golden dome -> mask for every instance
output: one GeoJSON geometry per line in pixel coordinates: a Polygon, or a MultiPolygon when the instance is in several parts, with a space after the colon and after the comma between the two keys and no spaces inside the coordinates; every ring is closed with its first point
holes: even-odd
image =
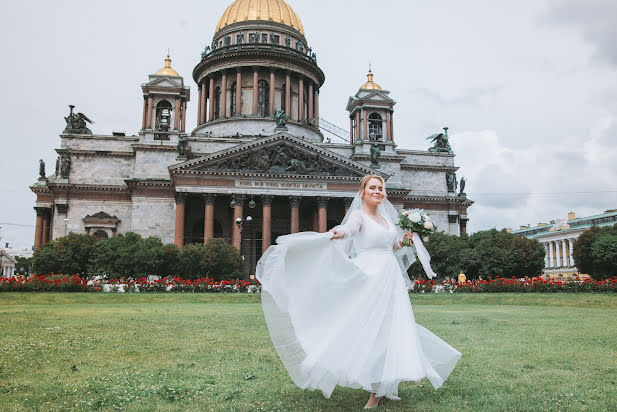
{"type": "Polygon", "coordinates": [[[367,75],[368,81],[359,89],[370,90],[382,90],[382,87],[373,81],[373,76],[372,71],[369,67],[369,71],[367,75]]]}
{"type": "Polygon", "coordinates": [[[260,20],[277,22],[291,27],[298,31],[304,36],[303,26],[299,18],[292,8],[283,0],[235,0],[232,4],[227,7],[219,21],[216,27],[216,32],[228,25],[238,22],[260,20]]]}
{"type": "Polygon", "coordinates": [[[167,58],[165,60],[165,66],[157,71],[154,75],[174,76],[178,77],[180,76],[175,70],[171,68],[171,61],[170,56],[171,55],[167,54],[167,58]]]}

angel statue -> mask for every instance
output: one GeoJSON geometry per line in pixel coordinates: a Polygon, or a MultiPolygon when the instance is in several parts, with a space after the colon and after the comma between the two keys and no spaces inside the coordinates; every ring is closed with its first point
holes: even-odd
{"type": "Polygon", "coordinates": [[[425,139],[430,140],[433,144],[433,146],[427,150],[430,152],[444,152],[452,154],[453,152],[449,144],[449,138],[447,132],[449,127],[444,127],[444,133],[440,133],[434,134],[425,139]]]}
{"type": "Polygon", "coordinates": [[[91,123],[95,123],[82,113],[73,114],[74,105],[69,105],[70,111],[69,115],[65,119],[67,124],[63,132],[65,134],[92,134],[91,130],[87,128],[86,122],[91,123]]]}
{"type": "Polygon", "coordinates": [[[45,172],[45,163],[41,158],[39,161],[39,174],[40,178],[45,178],[46,173],[45,172]]]}
{"type": "Polygon", "coordinates": [[[286,124],[289,118],[288,117],[283,110],[276,110],[274,114],[274,116],[276,123],[277,127],[286,127],[286,124]]]}

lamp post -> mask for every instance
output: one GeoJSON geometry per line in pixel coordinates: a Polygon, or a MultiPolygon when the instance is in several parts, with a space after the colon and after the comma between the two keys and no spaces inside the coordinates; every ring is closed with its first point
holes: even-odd
{"type": "Polygon", "coordinates": [[[66,218],[64,220],[64,236],[67,236],[67,229],[69,220],[70,219],[66,218]]]}
{"type": "Polygon", "coordinates": [[[239,253],[244,263],[245,258],[243,254],[243,250],[242,246],[243,238],[242,234],[244,225],[250,225],[253,219],[250,215],[245,218],[236,218],[235,223],[238,227],[240,231],[240,241],[238,247],[239,245],[239,253]]]}

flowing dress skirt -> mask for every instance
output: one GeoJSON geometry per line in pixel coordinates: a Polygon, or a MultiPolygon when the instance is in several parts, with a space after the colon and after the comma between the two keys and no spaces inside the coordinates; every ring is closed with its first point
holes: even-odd
{"type": "Polygon", "coordinates": [[[379,396],[396,397],[400,381],[418,381],[426,377],[436,389],[442,386],[460,358],[461,353],[432,333],[415,322],[407,290],[397,262],[391,250],[366,251],[351,259],[332,241],[329,233],[302,232],[277,238],[278,245],[270,246],[257,264],[257,278],[262,285],[262,306],[273,344],[294,383],[302,389],[321,390],[326,399],[330,397],[336,385],[352,388],[362,388],[379,396]]]}

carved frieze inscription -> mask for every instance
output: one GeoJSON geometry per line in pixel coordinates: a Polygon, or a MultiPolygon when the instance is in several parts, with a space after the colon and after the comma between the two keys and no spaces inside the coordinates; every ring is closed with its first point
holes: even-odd
{"type": "Polygon", "coordinates": [[[327,190],[327,184],[323,183],[307,183],[285,182],[266,181],[250,180],[235,180],[235,186],[239,188],[258,188],[279,189],[302,190],[327,190]]]}

